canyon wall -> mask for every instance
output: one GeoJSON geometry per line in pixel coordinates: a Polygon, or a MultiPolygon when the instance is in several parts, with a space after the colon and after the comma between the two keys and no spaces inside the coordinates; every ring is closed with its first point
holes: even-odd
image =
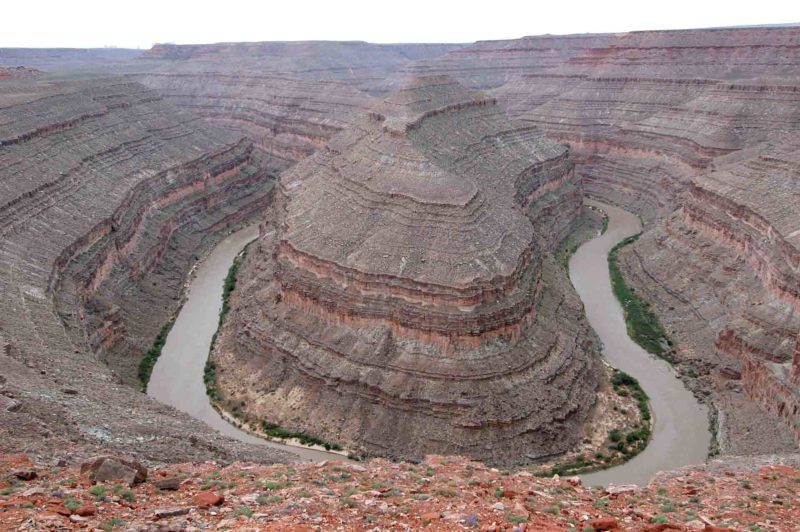
{"type": "Polygon", "coordinates": [[[569,145],[586,194],[633,210],[641,215],[648,230],[638,242],[620,254],[626,278],[653,303],[678,341],[678,360],[687,382],[700,394],[709,395],[719,411],[721,450],[746,453],[797,447],[797,381],[792,382],[790,364],[800,328],[796,306],[791,299],[798,277],[792,221],[798,178],[792,153],[800,136],[800,27],[775,27],[643,32],[609,35],[547,36],[481,43],[406,67],[411,71],[443,71],[472,86],[489,89],[514,117],[569,145]],[[739,220],[745,210],[762,221],[742,224],[739,220]],[[769,221],[779,212],[781,221],[769,221]]]}
{"type": "Polygon", "coordinates": [[[214,357],[223,406],[255,424],[267,423],[312,434],[361,452],[418,460],[430,453],[465,455],[496,463],[522,463],[566,451],[580,439],[601,372],[595,338],[582,316],[580,302],[550,250],[569,230],[580,211],[581,199],[568,150],[520,123],[509,122],[492,97],[469,92],[446,76],[417,77],[364,115],[361,121],[334,137],[326,147],[283,174],[260,238],[240,270],[237,290],[214,357]]]}
{"type": "Polygon", "coordinates": [[[285,460],[290,455],[232,443],[201,423],[160,404],[136,390],[136,365],[170,315],[177,309],[186,274],[198,255],[219,237],[265,208],[273,182],[249,140],[211,127],[201,119],[169,104],[152,90],[123,78],[105,78],[77,81],[35,82],[5,82],[0,85],[0,340],[0,440],[5,448],[79,456],[109,448],[132,453],[151,460],[201,460],[213,457],[229,459],[285,460]]]}

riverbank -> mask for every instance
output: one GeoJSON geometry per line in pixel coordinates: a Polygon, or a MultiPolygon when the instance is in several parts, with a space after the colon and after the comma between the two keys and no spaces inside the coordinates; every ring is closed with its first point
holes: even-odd
{"type": "Polygon", "coordinates": [[[234,233],[222,241],[198,265],[191,280],[182,309],[176,318],[151,374],[147,390],[148,394],[164,403],[189,414],[225,435],[247,443],[269,446],[298,456],[298,460],[317,461],[343,458],[333,453],[286,444],[279,444],[251,434],[231,424],[213,408],[207,394],[203,376],[209,349],[218,325],[223,300],[224,282],[234,258],[247,244],[258,236],[258,226],[251,226],[234,233]]]}
{"type": "Polygon", "coordinates": [[[638,380],[644,391],[648,394],[655,422],[650,443],[641,453],[623,465],[583,476],[585,482],[593,484],[622,483],[646,484],[658,471],[665,471],[692,464],[699,464],[706,460],[711,439],[707,410],[680,381],[672,368],[665,362],[649,354],[629,337],[622,307],[613,292],[608,264],[608,255],[617,244],[641,231],[640,221],[635,215],[620,208],[592,201],[586,202],[593,207],[603,210],[609,217],[607,230],[600,236],[582,245],[571,258],[569,264],[570,277],[584,304],[588,321],[603,342],[603,355],[611,365],[624,371],[638,380]]]}

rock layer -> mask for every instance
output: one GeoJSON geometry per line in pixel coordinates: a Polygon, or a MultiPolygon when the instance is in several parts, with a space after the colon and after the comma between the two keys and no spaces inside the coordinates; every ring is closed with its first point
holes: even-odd
{"type": "Polygon", "coordinates": [[[581,208],[567,149],[516,123],[510,123],[492,98],[465,90],[448,77],[420,77],[376,106],[359,124],[334,137],[326,148],[282,175],[273,210],[258,245],[241,271],[240,290],[222,334],[217,360],[219,384],[229,404],[246,416],[303,430],[346,445],[393,456],[419,458],[430,452],[458,453],[497,462],[520,462],[567,450],[575,442],[592,403],[598,375],[597,348],[581,314],[580,303],[549,251],[581,208]]]}
{"type": "Polygon", "coordinates": [[[155,92],[121,77],[69,82],[2,84],[0,88],[0,340],[0,392],[17,403],[15,408],[0,411],[0,435],[4,446],[50,451],[55,447],[79,455],[101,447],[116,448],[151,459],[252,456],[264,460],[285,459],[280,453],[233,444],[194,420],[165,407],[121,383],[134,384],[137,364],[178,302],[185,276],[198,254],[220,234],[263,207],[269,196],[270,180],[249,141],[206,125],[203,121],[164,102],[155,92]]]}

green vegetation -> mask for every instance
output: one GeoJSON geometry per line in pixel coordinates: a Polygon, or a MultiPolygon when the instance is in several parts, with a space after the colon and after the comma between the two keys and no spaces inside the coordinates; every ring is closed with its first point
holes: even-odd
{"type": "Polygon", "coordinates": [[[609,222],[609,218],[607,214],[603,213],[602,225],[601,230],[601,235],[606,233],[608,229],[609,222]]]}
{"type": "Polygon", "coordinates": [[[625,239],[617,244],[609,253],[608,260],[610,274],[613,291],[623,307],[629,337],[648,352],[661,357],[672,363],[672,344],[655,313],[650,309],[650,304],[642,299],[633,288],[627,285],[622,274],[617,262],[617,256],[620,249],[636,241],[641,233],[625,239]]]}
{"type": "Polygon", "coordinates": [[[318,437],[302,432],[286,430],[282,428],[277,424],[264,421],[262,427],[263,432],[271,437],[278,439],[296,439],[301,443],[305,445],[316,445],[324,447],[327,450],[342,450],[338,444],[328,442],[318,437]]]}
{"type": "Polygon", "coordinates": [[[90,489],[89,492],[93,497],[94,495],[95,500],[100,502],[106,500],[106,487],[102,485],[96,485],[90,489]]]}
{"type": "Polygon", "coordinates": [[[138,376],[140,384],[140,391],[145,392],[154,367],[166,342],[169,333],[174,323],[175,318],[173,315],[161,329],[156,337],[151,348],[146,352],[139,365],[138,370],[138,376]]]}
{"type": "Polygon", "coordinates": [[[237,516],[253,517],[252,516],[253,514],[253,510],[245,506],[241,506],[236,509],[235,514],[237,516]]]}
{"type": "Polygon", "coordinates": [[[100,526],[101,529],[107,532],[111,531],[115,528],[124,526],[126,522],[118,518],[114,517],[106,521],[102,524],[100,526]]]}
{"type": "Polygon", "coordinates": [[[608,435],[610,441],[609,454],[598,452],[588,459],[582,454],[575,457],[572,462],[562,463],[550,469],[537,473],[537,476],[545,476],[576,474],[601,469],[628,460],[643,450],[646,446],[651,436],[651,413],[649,408],[648,397],[635,378],[619,370],[614,369],[611,382],[614,389],[619,395],[636,399],[642,422],[632,430],[628,432],[624,432],[618,429],[612,429],[608,435]]]}
{"type": "Polygon", "coordinates": [[[72,497],[67,497],[64,502],[64,506],[71,512],[74,513],[81,505],[81,503],[74,498],[72,497]]]}
{"type": "Polygon", "coordinates": [[[515,524],[526,523],[528,522],[528,518],[511,514],[506,515],[508,521],[515,524]]]}

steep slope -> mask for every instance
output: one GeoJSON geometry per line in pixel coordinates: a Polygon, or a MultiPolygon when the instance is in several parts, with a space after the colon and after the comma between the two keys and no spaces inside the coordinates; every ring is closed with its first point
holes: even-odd
{"type": "Polygon", "coordinates": [[[334,137],[329,146],[282,175],[272,216],[263,227],[261,238],[241,270],[239,290],[214,357],[224,402],[251,421],[263,421],[305,431],[347,446],[398,457],[419,458],[432,451],[462,454],[495,462],[521,462],[564,451],[576,442],[594,396],[600,365],[592,334],[580,316],[580,303],[550,251],[580,210],[580,199],[567,149],[518,124],[509,122],[493,99],[466,90],[448,77],[417,78],[387,98],[357,125],[334,137]]]}
{"type": "Polygon", "coordinates": [[[118,77],[70,82],[7,82],[0,85],[0,369],[0,439],[3,447],[81,455],[100,448],[116,448],[156,460],[249,457],[266,460],[286,459],[282,454],[233,444],[198,422],[158,404],[123,383],[136,384],[136,365],[177,304],[186,274],[199,253],[229,227],[263,209],[270,193],[271,181],[248,140],[208,127],[201,119],[176,109],[144,86],[118,77]]]}

